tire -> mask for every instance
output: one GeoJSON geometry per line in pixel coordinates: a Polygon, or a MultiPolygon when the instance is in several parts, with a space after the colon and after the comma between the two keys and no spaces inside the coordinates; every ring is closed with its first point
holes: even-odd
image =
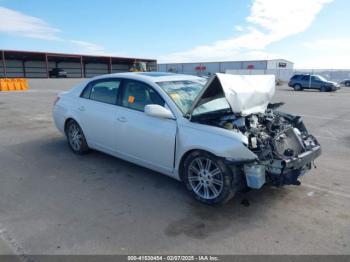
{"type": "Polygon", "coordinates": [[[329,90],[324,86],[323,85],[320,89],[320,92],[326,92],[329,90]]]}
{"type": "Polygon", "coordinates": [[[67,138],[67,141],[70,148],[75,154],[77,154],[81,155],[87,153],[89,150],[84,134],[81,128],[77,122],[73,120],[69,120],[69,121],[66,126],[65,130],[67,138]]]}
{"type": "Polygon", "coordinates": [[[346,87],[350,87],[350,81],[346,81],[345,84],[346,87]]]}
{"type": "Polygon", "coordinates": [[[293,86],[295,92],[296,91],[301,91],[302,90],[302,86],[300,84],[296,84],[293,86]]]}
{"type": "Polygon", "coordinates": [[[184,170],[183,179],[187,189],[195,199],[205,204],[212,205],[217,205],[224,204],[234,196],[236,191],[233,181],[234,175],[229,167],[227,167],[221,159],[209,153],[202,151],[194,151],[188,155],[184,163],[184,170]]]}

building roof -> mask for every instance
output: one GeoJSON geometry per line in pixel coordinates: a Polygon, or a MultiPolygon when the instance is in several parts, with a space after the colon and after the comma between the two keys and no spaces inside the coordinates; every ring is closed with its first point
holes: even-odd
{"type": "Polygon", "coordinates": [[[235,60],[221,61],[203,62],[186,62],[180,63],[182,62],[171,63],[173,62],[165,63],[158,63],[159,65],[172,64],[201,64],[218,63],[229,63],[246,62],[259,62],[276,61],[282,61],[282,60],[287,62],[290,63],[294,64],[294,63],[286,59],[282,59],[282,58],[280,59],[274,59],[256,60],[235,60]]]}
{"type": "Polygon", "coordinates": [[[83,54],[72,54],[64,53],[44,52],[30,51],[10,50],[0,50],[0,52],[4,52],[6,56],[6,58],[15,58],[19,59],[24,58],[37,59],[41,59],[44,57],[50,57],[50,59],[56,58],[60,58],[67,59],[67,58],[74,59],[79,59],[82,57],[86,59],[106,61],[110,59],[115,60],[128,61],[132,62],[136,61],[155,62],[157,61],[154,59],[138,58],[134,57],[130,57],[108,56],[99,55],[83,54]]]}

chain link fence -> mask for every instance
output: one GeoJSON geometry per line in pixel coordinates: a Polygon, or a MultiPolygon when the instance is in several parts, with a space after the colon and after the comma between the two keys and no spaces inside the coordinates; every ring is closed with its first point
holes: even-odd
{"type": "Polygon", "coordinates": [[[243,75],[260,75],[271,74],[275,75],[277,80],[284,82],[288,82],[291,77],[296,74],[305,74],[320,75],[328,80],[336,82],[340,82],[346,79],[350,79],[350,69],[345,70],[333,69],[277,69],[269,69],[265,70],[226,70],[226,73],[230,74],[243,75]]]}

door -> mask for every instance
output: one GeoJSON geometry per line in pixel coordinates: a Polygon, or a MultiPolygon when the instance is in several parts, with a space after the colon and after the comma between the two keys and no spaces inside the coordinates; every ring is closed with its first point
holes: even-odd
{"type": "Polygon", "coordinates": [[[316,76],[312,76],[311,79],[311,87],[315,89],[321,89],[321,87],[323,83],[320,78],[316,76]]]}
{"type": "Polygon", "coordinates": [[[304,76],[303,76],[301,80],[301,84],[303,88],[307,89],[310,88],[311,83],[310,80],[310,76],[308,75],[304,76]]]}
{"type": "Polygon", "coordinates": [[[149,104],[157,104],[162,106],[166,106],[164,101],[156,91],[150,86],[142,82],[131,80],[124,80],[120,97],[120,106],[118,106],[116,146],[116,150],[119,154],[124,156],[133,161],[162,172],[169,173],[173,172],[175,144],[176,128],[177,130],[176,120],[159,118],[149,116],[144,113],[144,107],[149,104]]]}
{"type": "Polygon", "coordinates": [[[78,106],[79,121],[87,140],[89,146],[112,154],[115,147],[115,141],[116,115],[117,109],[116,105],[121,81],[117,79],[103,79],[92,82],[88,85],[83,92],[79,100],[78,106]]]}

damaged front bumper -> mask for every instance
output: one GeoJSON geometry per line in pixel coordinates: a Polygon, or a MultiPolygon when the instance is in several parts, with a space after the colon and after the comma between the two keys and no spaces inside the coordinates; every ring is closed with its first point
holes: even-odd
{"type": "Polygon", "coordinates": [[[316,158],[320,156],[322,151],[321,147],[317,141],[313,136],[312,138],[313,145],[308,147],[305,151],[296,156],[283,159],[276,159],[269,161],[259,161],[247,163],[244,163],[243,168],[246,180],[246,186],[250,188],[258,189],[262,187],[265,183],[271,184],[275,186],[294,185],[300,185],[299,177],[305,174],[312,168],[312,164],[316,158]]]}
{"type": "Polygon", "coordinates": [[[300,185],[299,177],[304,175],[312,168],[312,164],[316,158],[321,155],[322,150],[320,145],[316,145],[311,148],[295,157],[283,160],[279,160],[273,161],[272,165],[266,165],[266,180],[271,184],[275,186],[294,185],[300,185]]]}
{"type": "Polygon", "coordinates": [[[313,167],[314,160],[321,155],[321,147],[317,140],[313,135],[309,134],[303,122],[300,117],[276,111],[267,111],[266,114],[258,116],[254,115],[245,120],[245,129],[241,129],[247,138],[249,142],[245,145],[251,154],[246,154],[241,158],[226,158],[226,164],[241,168],[242,173],[242,177],[245,182],[245,187],[254,188],[260,188],[266,183],[277,186],[290,185],[300,185],[298,178],[303,175],[313,167]]]}
{"type": "Polygon", "coordinates": [[[297,169],[301,168],[306,165],[312,162],[318,157],[321,155],[321,146],[319,145],[317,145],[308,151],[302,153],[296,157],[292,158],[293,159],[284,160],[285,162],[285,168],[290,169],[297,169]]]}

